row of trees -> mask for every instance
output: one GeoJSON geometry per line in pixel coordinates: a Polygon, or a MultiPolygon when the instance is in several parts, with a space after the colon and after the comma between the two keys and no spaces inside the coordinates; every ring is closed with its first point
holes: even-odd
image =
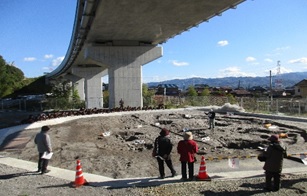
{"type": "MultiPolygon", "coordinates": [[[[9,64],[0,55],[0,98],[10,97],[15,98],[19,96],[25,95],[46,94],[46,93],[50,94],[45,104],[49,104],[48,108],[54,108],[55,106],[58,108],[77,108],[84,107],[85,105],[84,101],[81,101],[77,91],[73,90],[70,82],[65,82],[56,84],[51,86],[45,84],[45,78],[44,76],[36,78],[26,78],[21,70],[16,67],[13,63],[9,64]]],[[[156,92],[148,90],[148,86],[145,84],[143,84],[142,89],[143,102],[144,106],[150,106],[155,105],[153,98],[156,92]]],[[[109,107],[109,95],[108,91],[103,91],[103,104],[105,108],[109,107]]],[[[190,97],[198,96],[198,94],[193,86],[190,86],[188,89],[187,96],[192,96],[190,97]]],[[[210,92],[209,89],[205,89],[200,96],[209,96],[210,92]]]]}
{"type": "MultiPolygon", "coordinates": [[[[6,97],[15,98],[24,95],[46,94],[47,93],[51,95],[47,99],[47,104],[55,105],[59,108],[77,108],[84,107],[84,101],[80,101],[80,98],[78,94],[77,90],[73,90],[71,85],[69,82],[65,82],[51,85],[46,85],[44,76],[36,78],[26,78],[23,72],[12,63],[7,63],[0,55],[0,98],[8,98],[6,97]]],[[[144,104],[149,105],[151,101],[151,98],[154,94],[154,92],[148,91],[148,87],[144,83],[143,90],[144,104]]],[[[103,94],[104,107],[109,107],[109,95],[108,91],[104,91],[103,94]]]]}
{"type": "Polygon", "coordinates": [[[25,77],[23,72],[12,63],[8,63],[4,60],[2,56],[0,54],[0,98],[15,98],[20,95],[25,95],[34,94],[32,95],[43,94],[48,93],[52,91],[52,86],[46,85],[45,82],[45,78],[44,76],[35,78],[27,78],[25,77]]]}
{"type": "Polygon", "coordinates": [[[72,93],[72,89],[70,84],[66,82],[54,85],[46,85],[44,76],[39,77],[35,78],[26,78],[23,72],[12,63],[7,63],[0,54],[0,98],[17,98],[24,95],[39,95],[49,93],[50,95],[50,101],[54,98],[62,101],[58,101],[62,105],[58,107],[60,107],[69,105],[72,101],[76,105],[80,106],[80,99],[77,92],[72,93]]]}
{"type": "Polygon", "coordinates": [[[9,64],[4,60],[2,56],[0,56],[0,98],[2,98],[8,96],[12,94],[16,91],[20,89],[28,84],[32,82],[32,80],[31,79],[27,79],[24,77],[24,73],[19,69],[16,67],[15,67],[13,63],[9,64]]]}

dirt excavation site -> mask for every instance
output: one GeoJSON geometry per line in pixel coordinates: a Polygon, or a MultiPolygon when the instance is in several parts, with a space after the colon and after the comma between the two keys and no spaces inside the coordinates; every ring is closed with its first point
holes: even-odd
{"type": "MultiPolygon", "coordinates": [[[[84,172],[96,174],[117,179],[139,177],[159,177],[157,160],[151,156],[155,139],[159,134],[162,127],[170,130],[170,137],[174,145],[172,156],[173,163],[178,174],[180,174],[180,167],[179,156],[176,150],[178,142],[182,139],[183,131],[190,130],[198,144],[200,153],[197,157],[199,162],[203,154],[207,160],[216,161],[220,157],[251,156],[258,161],[254,156],[260,153],[259,147],[265,147],[268,143],[268,137],[272,134],[279,134],[283,136],[282,140],[288,148],[288,154],[305,153],[307,145],[306,123],[301,122],[271,119],[241,115],[242,109],[238,108],[216,108],[216,127],[212,130],[208,129],[208,117],[204,112],[208,112],[209,108],[193,109],[161,110],[126,112],[118,112],[113,114],[89,115],[85,117],[55,125],[51,125],[50,135],[54,154],[49,165],[75,171],[77,158],[81,161],[84,172]]],[[[7,141],[1,153],[3,155],[30,161],[37,162],[37,151],[33,139],[40,128],[21,131],[16,137],[22,138],[22,145],[11,140],[7,141]]],[[[198,171],[198,164],[195,164],[195,175],[198,171]]],[[[166,167],[166,175],[170,175],[170,171],[166,167]]]]}

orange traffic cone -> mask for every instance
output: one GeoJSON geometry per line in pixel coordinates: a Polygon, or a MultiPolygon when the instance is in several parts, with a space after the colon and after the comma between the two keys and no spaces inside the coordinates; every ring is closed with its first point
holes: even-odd
{"type": "Polygon", "coordinates": [[[206,169],[206,165],[204,156],[202,156],[200,166],[199,173],[197,177],[198,180],[210,180],[210,178],[207,173],[206,169]]]}
{"type": "Polygon", "coordinates": [[[87,185],[88,183],[84,178],[81,165],[80,160],[77,160],[76,173],[75,182],[73,182],[73,187],[77,188],[78,187],[82,186],[83,185],[87,185]]]}

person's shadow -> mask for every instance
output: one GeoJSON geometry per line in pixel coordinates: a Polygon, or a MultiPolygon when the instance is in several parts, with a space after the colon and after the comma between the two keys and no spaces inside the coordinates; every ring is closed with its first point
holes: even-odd
{"type": "Polygon", "coordinates": [[[22,172],[20,173],[8,174],[4,175],[0,175],[0,180],[5,180],[17,177],[31,175],[40,175],[40,173],[38,172],[22,172]]]}

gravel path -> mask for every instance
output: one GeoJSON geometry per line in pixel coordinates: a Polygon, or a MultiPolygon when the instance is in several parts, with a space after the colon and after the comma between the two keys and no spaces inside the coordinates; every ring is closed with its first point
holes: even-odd
{"type": "Polygon", "coordinates": [[[94,196],[98,195],[109,196],[116,195],[151,196],[164,195],[162,196],[179,195],[189,195],[202,196],[219,195],[223,196],[236,195],[289,195],[307,195],[307,174],[289,175],[283,175],[282,180],[282,188],[277,192],[267,192],[263,191],[264,182],[264,178],[252,178],[236,180],[222,180],[183,182],[179,181],[174,183],[167,183],[159,186],[151,187],[137,187],[127,188],[109,189],[102,187],[85,186],[78,188],[71,188],[70,184],[71,182],[45,175],[40,175],[36,173],[0,164],[0,186],[0,196],[15,196],[42,195],[46,196],[63,195],[81,195],[94,196]]]}

